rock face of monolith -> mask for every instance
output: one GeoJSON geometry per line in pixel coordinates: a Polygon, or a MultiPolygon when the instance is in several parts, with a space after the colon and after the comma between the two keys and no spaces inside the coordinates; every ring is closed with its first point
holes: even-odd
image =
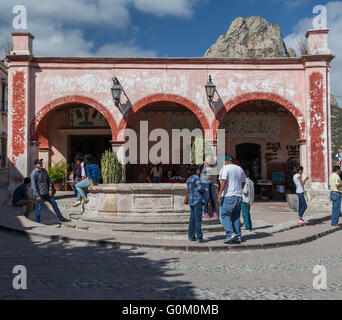
{"type": "Polygon", "coordinates": [[[261,57],[265,58],[270,57],[289,57],[289,54],[284,43],[280,28],[277,24],[271,24],[262,17],[250,17],[245,19],[240,17],[233,21],[228,31],[225,35],[221,35],[216,42],[206,52],[204,57],[209,57],[216,58],[220,57],[239,58],[256,58],[261,57]]]}

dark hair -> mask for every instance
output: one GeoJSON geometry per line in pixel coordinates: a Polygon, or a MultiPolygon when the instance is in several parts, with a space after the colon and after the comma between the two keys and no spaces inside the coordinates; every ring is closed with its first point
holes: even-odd
{"type": "Polygon", "coordinates": [[[333,172],[336,172],[341,169],[340,168],[339,166],[334,166],[333,168],[333,172]]]}
{"type": "Polygon", "coordinates": [[[82,163],[83,162],[83,158],[82,157],[78,157],[77,156],[76,161],[78,161],[82,163]]]}
{"type": "Polygon", "coordinates": [[[196,172],[198,168],[198,166],[194,165],[193,164],[190,168],[190,174],[192,175],[196,174],[196,172]]]}
{"type": "Polygon", "coordinates": [[[24,180],[24,184],[27,185],[31,182],[31,178],[30,177],[26,177],[24,180]]]}
{"type": "Polygon", "coordinates": [[[249,177],[250,173],[248,169],[245,169],[244,172],[247,177],[249,177]]]}
{"type": "Polygon", "coordinates": [[[304,170],[303,166],[299,166],[296,171],[298,174],[299,171],[303,171],[304,170]]]}

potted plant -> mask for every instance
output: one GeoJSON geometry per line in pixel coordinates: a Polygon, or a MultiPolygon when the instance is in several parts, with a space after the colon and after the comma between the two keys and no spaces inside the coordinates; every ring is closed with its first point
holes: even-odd
{"type": "Polygon", "coordinates": [[[101,164],[101,171],[104,185],[105,184],[112,184],[121,183],[122,181],[122,166],[117,157],[116,152],[115,154],[112,150],[108,150],[102,155],[101,164]]]}
{"type": "Polygon", "coordinates": [[[62,191],[63,184],[65,181],[68,167],[62,159],[61,161],[56,164],[52,167],[49,167],[48,170],[49,175],[52,183],[56,191],[62,191]]]}

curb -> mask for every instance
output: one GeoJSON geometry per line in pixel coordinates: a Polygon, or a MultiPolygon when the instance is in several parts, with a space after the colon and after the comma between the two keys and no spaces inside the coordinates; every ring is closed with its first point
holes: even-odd
{"type": "Polygon", "coordinates": [[[0,230],[11,233],[22,235],[29,237],[31,236],[45,239],[49,239],[53,242],[79,243],[119,249],[121,247],[127,247],[131,249],[146,248],[160,249],[170,251],[195,252],[213,252],[236,251],[259,250],[270,249],[296,245],[312,242],[335,232],[342,230],[340,227],[332,228],[314,235],[299,239],[281,242],[253,244],[227,245],[214,246],[198,245],[188,246],[190,245],[171,245],[153,244],[135,243],[105,240],[95,240],[83,238],[79,239],[65,236],[55,235],[48,235],[39,233],[16,229],[0,225],[0,230]]]}

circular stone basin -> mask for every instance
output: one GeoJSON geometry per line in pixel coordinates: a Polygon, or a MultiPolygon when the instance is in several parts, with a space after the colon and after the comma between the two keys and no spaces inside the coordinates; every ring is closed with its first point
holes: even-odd
{"type": "Polygon", "coordinates": [[[136,217],[142,216],[147,217],[172,217],[176,218],[184,216],[189,217],[190,211],[189,206],[184,204],[184,199],[186,195],[186,184],[161,183],[157,184],[144,183],[130,184],[124,184],[102,185],[95,186],[93,190],[89,190],[88,198],[89,202],[85,207],[84,216],[95,217],[93,216],[111,217],[118,216],[127,217],[131,216],[136,217]]]}

